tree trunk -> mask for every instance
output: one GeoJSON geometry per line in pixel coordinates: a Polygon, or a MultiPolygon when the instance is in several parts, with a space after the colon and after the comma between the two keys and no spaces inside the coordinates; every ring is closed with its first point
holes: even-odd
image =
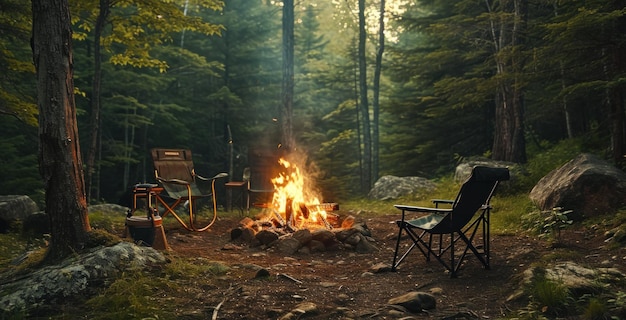
{"type": "MultiPolygon", "coordinates": [[[[521,35],[526,28],[527,8],[527,0],[502,0],[502,12],[514,12],[514,18],[512,22],[505,18],[501,18],[498,31],[492,23],[492,33],[495,51],[498,85],[496,89],[495,106],[495,124],[494,141],[492,151],[492,159],[520,163],[526,162],[524,124],[523,86],[519,79],[523,65],[520,47],[522,43],[521,35]]],[[[486,2],[491,12],[489,1],[486,2]]]]}
{"type": "Polygon", "coordinates": [[[371,144],[371,137],[370,120],[368,102],[367,74],[366,69],[366,55],[365,48],[366,40],[365,17],[365,0],[358,0],[359,10],[359,32],[358,55],[359,65],[360,107],[362,116],[363,130],[363,178],[362,193],[368,193],[371,187],[372,161],[371,153],[372,151],[371,144]]]}
{"type": "Polygon", "coordinates": [[[87,201],[92,202],[92,192],[100,186],[93,186],[93,176],[96,171],[95,160],[98,148],[98,144],[100,132],[100,117],[101,113],[100,96],[101,80],[102,76],[101,59],[101,38],[103,29],[110,12],[110,0],[99,0],[99,14],[95,24],[94,45],[94,73],[92,86],[91,107],[91,130],[90,134],[91,138],[86,165],[87,169],[87,201]]]}
{"type": "Polygon", "coordinates": [[[292,122],[293,112],[294,76],[294,5],[293,0],[283,0],[283,15],[282,19],[283,35],[283,55],[282,53],[283,65],[282,98],[283,98],[281,112],[281,125],[282,143],[285,150],[290,151],[294,150],[295,146],[295,140],[293,136],[292,122]]]}
{"type": "Polygon", "coordinates": [[[39,165],[45,188],[45,211],[49,216],[51,231],[51,241],[45,258],[45,262],[54,262],[66,257],[83,248],[86,242],[90,228],[87,213],[82,162],[79,144],[74,95],[73,75],[72,34],[68,4],[67,0],[32,0],[33,26],[32,36],[33,58],[37,74],[37,85],[39,116],[39,165]]]}
{"type": "Polygon", "coordinates": [[[372,171],[373,180],[376,181],[379,177],[379,121],[380,105],[379,101],[380,87],[380,80],[382,68],[382,59],[385,47],[385,33],[384,35],[385,28],[384,24],[385,6],[385,0],[381,0],[380,6],[379,27],[379,43],[376,55],[374,76],[373,83],[373,148],[372,171]]]}
{"type": "MultiPolygon", "coordinates": [[[[626,167],[626,111],[624,91],[626,87],[623,83],[615,87],[610,89],[611,93],[609,98],[610,108],[609,116],[611,121],[611,140],[612,158],[614,162],[623,168],[626,167]]],[[[626,69],[626,53],[626,49],[623,41],[616,41],[615,46],[611,47],[611,60],[612,66],[610,69],[611,76],[608,78],[611,80],[619,77],[618,75],[623,74],[626,69]]],[[[626,21],[623,17],[616,22],[614,33],[618,35],[623,35],[626,31],[626,21]]],[[[615,10],[622,10],[626,5],[626,1],[616,1],[613,5],[615,10]]]]}

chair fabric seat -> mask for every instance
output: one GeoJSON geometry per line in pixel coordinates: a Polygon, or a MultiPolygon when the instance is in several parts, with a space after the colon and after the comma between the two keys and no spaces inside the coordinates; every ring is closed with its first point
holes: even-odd
{"type": "Polygon", "coordinates": [[[446,216],[442,214],[429,214],[419,218],[406,221],[404,222],[414,228],[418,228],[426,230],[430,230],[436,227],[446,216]]]}

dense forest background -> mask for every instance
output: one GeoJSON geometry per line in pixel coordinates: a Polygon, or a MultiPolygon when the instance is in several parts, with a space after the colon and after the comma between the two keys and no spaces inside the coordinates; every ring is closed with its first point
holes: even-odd
{"type": "MultiPolygon", "coordinates": [[[[364,195],[376,178],[385,175],[437,177],[448,174],[461,160],[477,156],[523,163],[534,155],[558,145],[573,145],[577,151],[593,150],[623,167],[626,150],[626,117],[624,103],[626,76],[626,1],[606,0],[471,0],[449,1],[387,0],[382,20],[379,1],[362,1],[366,25],[367,87],[358,83],[365,70],[359,69],[359,2],[302,0],[295,3],[295,90],[293,106],[293,126],[298,148],[306,154],[325,198],[335,201],[364,195]],[[374,156],[364,158],[364,131],[374,133],[374,156]],[[367,110],[373,119],[364,126],[361,107],[363,91],[372,103],[367,110]],[[501,140],[512,141],[517,150],[501,150],[501,140]],[[363,179],[363,167],[372,169],[373,179],[363,179]],[[375,82],[376,66],[380,67],[380,80],[375,82]]],[[[281,2],[265,0],[167,0],[72,0],[74,79],[81,148],[86,166],[90,202],[116,202],[133,183],[154,181],[148,151],[155,146],[193,149],[197,172],[207,176],[220,172],[232,172],[231,179],[239,180],[253,148],[275,148],[281,141],[278,125],[281,103],[281,2]]],[[[30,42],[32,20],[30,1],[0,0],[0,173],[0,194],[26,194],[43,203],[43,185],[37,166],[38,151],[36,89],[30,42]]]]}

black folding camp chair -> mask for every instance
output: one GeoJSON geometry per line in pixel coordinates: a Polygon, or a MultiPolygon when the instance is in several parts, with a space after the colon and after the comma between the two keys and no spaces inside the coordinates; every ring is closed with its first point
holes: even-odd
{"type": "Polygon", "coordinates": [[[227,173],[220,173],[211,178],[206,178],[195,173],[191,151],[182,149],[164,149],[156,148],[151,150],[152,159],[154,164],[155,174],[157,180],[165,192],[161,192],[160,188],[152,188],[151,191],[156,199],[157,203],[165,207],[165,211],[163,215],[172,214],[181,225],[186,229],[192,231],[205,231],[215,222],[217,214],[217,208],[215,188],[215,183],[217,179],[227,177],[227,173]],[[209,197],[212,202],[212,210],[210,214],[205,214],[201,216],[199,211],[196,207],[196,200],[209,197]],[[188,213],[189,217],[189,224],[186,224],[175,210],[180,207],[184,207],[184,211],[188,213]],[[209,185],[206,189],[202,189],[200,185],[203,182],[209,185]]]}
{"type": "Polygon", "coordinates": [[[490,269],[489,226],[489,219],[491,207],[489,202],[499,182],[509,179],[509,170],[505,168],[496,168],[481,166],[475,166],[472,171],[471,175],[463,184],[455,200],[433,200],[435,208],[400,205],[394,206],[402,211],[402,219],[397,222],[399,229],[391,270],[395,271],[399,265],[413,249],[418,248],[429,262],[431,256],[438,260],[450,273],[450,277],[456,277],[466,254],[471,251],[486,269],[490,269]],[[403,231],[412,242],[406,251],[399,257],[401,240],[408,238],[403,236],[403,231]],[[407,212],[418,216],[407,218],[407,212]],[[445,204],[450,205],[450,208],[439,208],[445,204]]]}

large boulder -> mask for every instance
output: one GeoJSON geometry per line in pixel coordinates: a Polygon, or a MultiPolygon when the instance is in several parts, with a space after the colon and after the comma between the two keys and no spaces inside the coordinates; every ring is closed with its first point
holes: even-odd
{"type": "Polygon", "coordinates": [[[0,232],[6,232],[14,221],[18,220],[22,221],[31,214],[38,211],[39,209],[36,203],[32,199],[25,195],[2,195],[0,198],[0,232]]]}
{"type": "Polygon", "coordinates": [[[561,285],[568,289],[570,293],[574,294],[577,298],[583,295],[601,291],[606,288],[611,284],[620,283],[624,281],[626,277],[618,268],[592,268],[580,265],[571,261],[565,261],[549,266],[542,266],[536,265],[524,270],[522,282],[514,293],[507,298],[508,301],[517,300],[524,297],[524,288],[530,288],[534,277],[541,275],[545,280],[553,282],[556,285],[561,285]]]}
{"type": "Polygon", "coordinates": [[[369,199],[382,200],[395,199],[407,195],[413,194],[419,191],[428,191],[433,189],[437,186],[435,183],[425,178],[413,176],[405,177],[400,177],[388,175],[382,177],[378,180],[368,194],[369,199]]]}
{"type": "Polygon", "coordinates": [[[4,279],[0,285],[0,290],[3,294],[0,298],[0,313],[16,313],[58,303],[76,296],[84,296],[91,292],[94,286],[108,285],[123,273],[129,270],[142,270],[164,265],[168,261],[162,254],[152,248],[146,247],[140,247],[134,244],[126,242],[121,242],[116,245],[109,247],[102,247],[83,255],[70,257],[57,265],[47,266],[11,280],[4,279]]]}
{"type": "Polygon", "coordinates": [[[576,220],[584,215],[589,216],[615,211],[626,204],[626,174],[611,164],[591,154],[581,154],[561,167],[550,172],[539,181],[530,192],[530,199],[542,210],[550,210],[557,207],[561,207],[566,210],[573,210],[573,214],[569,217],[576,220]]]}
{"type": "Polygon", "coordinates": [[[454,177],[455,181],[463,182],[471,175],[472,169],[476,166],[483,166],[501,168],[509,168],[510,172],[511,180],[513,180],[516,172],[513,168],[517,169],[518,167],[515,163],[502,161],[498,161],[487,159],[478,159],[476,160],[472,160],[459,164],[455,169],[455,173],[454,177]]]}

